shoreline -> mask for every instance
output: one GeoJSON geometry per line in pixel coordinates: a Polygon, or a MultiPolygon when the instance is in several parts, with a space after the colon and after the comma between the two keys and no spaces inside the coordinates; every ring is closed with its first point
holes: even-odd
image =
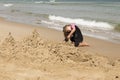
{"type": "MultiPolygon", "coordinates": [[[[3,18],[0,18],[0,39],[1,41],[7,36],[9,32],[11,32],[15,39],[19,40],[22,39],[28,35],[32,33],[31,32],[35,29],[37,29],[37,30],[43,38],[47,39],[48,40],[59,42],[62,42],[64,38],[63,35],[64,34],[60,31],[53,29],[52,29],[45,27],[40,26],[36,26],[25,24],[14,22],[8,21],[3,18]]],[[[120,44],[118,44],[111,42],[95,38],[86,36],[84,36],[84,40],[91,45],[90,46],[88,49],[100,54],[101,55],[106,56],[112,58],[120,58],[120,53],[119,55],[120,49],[120,44]]]]}

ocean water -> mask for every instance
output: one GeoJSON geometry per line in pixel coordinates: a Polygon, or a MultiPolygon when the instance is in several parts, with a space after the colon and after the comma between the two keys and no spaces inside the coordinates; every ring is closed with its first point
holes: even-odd
{"type": "Polygon", "coordinates": [[[79,26],[83,33],[85,35],[102,39],[118,43],[120,43],[120,2],[119,0],[113,1],[91,1],[69,0],[71,1],[67,0],[52,0],[50,1],[46,0],[42,1],[38,0],[25,0],[21,1],[15,0],[1,0],[0,3],[0,16],[5,18],[8,20],[23,23],[35,25],[40,26],[45,26],[49,28],[57,29],[58,30],[62,30],[63,26],[66,24],[74,23],[79,26]]]}

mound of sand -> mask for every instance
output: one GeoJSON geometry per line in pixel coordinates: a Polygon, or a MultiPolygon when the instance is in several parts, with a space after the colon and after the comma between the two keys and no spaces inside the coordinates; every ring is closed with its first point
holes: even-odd
{"type": "Polygon", "coordinates": [[[40,37],[38,32],[36,31],[34,31],[31,35],[21,41],[15,41],[10,32],[8,36],[3,42],[2,42],[0,50],[2,55],[1,54],[1,58],[6,59],[8,61],[22,61],[27,64],[28,63],[35,63],[39,64],[46,63],[75,63],[88,62],[87,64],[96,66],[101,65],[102,67],[103,63],[104,65],[109,63],[107,59],[108,58],[106,58],[102,56],[97,56],[97,54],[92,54],[94,53],[87,52],[87,50],[82,50],[82,48],[76,48],[72,46],[66,45],[63,43],[56,43],[48,41],[41,39],[41,37],[40,37]],[[103,62],[104,60],[104,63],[103,62]]]}
{"type": "MultiPolygon", "coordinates": [[[[62,43],[50,41],[48,40],[44,40],[39,34],[36,30],[34,30],[31,35],[27,37],[20,41],[16,41],[10,32],[3,42],[1,42],[0,47],[0,62],[5,64],[6,65],[15,64],[13,65],[21,66],[25,68],[29,68],[34,69],[46,71],[53,71],[54,75],[61,71],[63,73],[59,73],[59,79],[54,77],[53,74],[51,80],[118,80],[120,79],[120,60],[111,61],[109,58],[105,57],[102,56],[91,51],[86,48],[76,48],[68,43],[60,42],[62,43]],[[69,77],[65,74],[69,74],[68,73],[72,73],[73,76],[74,72],[76,74],[80,77],[78,78],[77,79],[74,75],[74,78],[68,78],[69,77]],[[68,77],[63,79],[63,74],[67,76],[68,77]],[[89,77],[93,72],[94,74],[94,76],[89,77]],[[95,70],[98,70],[99,75],[95,74],[98,72],[95,70]],[[67,70],[67,73],[63,72],[65,70],[67,70]],[[76,72],[77,70],[77,73],[73,71],[74,68],[76,72]],[[72,72],[70,72],[71,70],[72,67],[72,72]],[[82,76],[84,73],[84,77],[82,76]],[[81,75],[81,76],[78,75],[82,74],[81,75]],[[56,66],[57,64],[57,68],[56,66]],[[58,72],[57,70],[58,68],[58,72]],[[79,70],[79,74],[78,72],[79,70]],[[61,74],[62,76],[60,76],[61,74]],[[53,67],[50,67],[51,66],[53,67]],[[91,72],[92,70],[92,73],[91,72]]],[[[15,76],[11,76],[11,72],[6,74],[10,76],[4,76],[4,72],[6,71],[2,70],[1,69],[2,73],[0,73],[1,80],[43,80],[50,80],[50,73],[48,77],[42,76],[42,78],[39,78],[38,76],[34,78],[16,78],[15,76]],[[12,78],[13,77],[15,78],[12,78]]],[[[32,70],[36,75],[41,74],[39,75],[44,75],[39,72],[32,70]]],[[[27,72],[26,70],[26,74],[31,73],[32,75],[32,72],[27,72]]],[[[13,68],[15,69],[16,67],[14,66],[13,68]]],[[[3,69],[3,64],[2,67],[3,69]]]]}

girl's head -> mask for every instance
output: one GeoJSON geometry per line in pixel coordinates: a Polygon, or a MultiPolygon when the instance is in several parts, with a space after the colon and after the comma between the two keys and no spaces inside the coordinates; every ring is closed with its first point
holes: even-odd
{"type": "Polygon", "coordinates": [[[65,25],[63,28],[63,32],[70,32],[71,30],[71,25],[65,25]]]}

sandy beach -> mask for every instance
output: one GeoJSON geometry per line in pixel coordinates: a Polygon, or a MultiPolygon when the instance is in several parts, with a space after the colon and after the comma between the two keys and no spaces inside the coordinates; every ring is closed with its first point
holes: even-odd
{"type": "Polygon", "coordinates": [[[0,80],[120,80],[120,44],[115,43],[93,38],[86,36],[84,37],[85,41],[89,43],[91,47],[79,47],[77,48],[73,46],[74,45],[69,43],[71,42],[65,43],[63,41],[63,33],[60,31],[39,26],[36,26],[24,24],[13,22],[8,21],[2,18],[0,18],[0,80]]]}

